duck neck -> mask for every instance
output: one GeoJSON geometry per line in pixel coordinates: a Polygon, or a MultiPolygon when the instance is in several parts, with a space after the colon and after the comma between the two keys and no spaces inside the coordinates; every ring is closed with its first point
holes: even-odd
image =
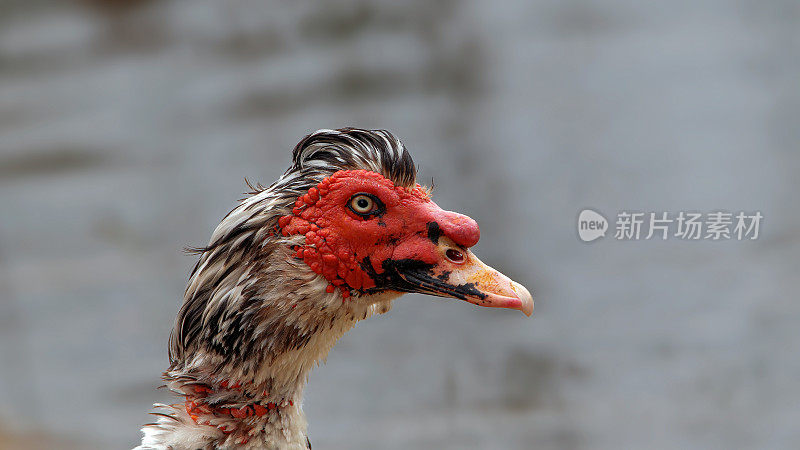
{"type": "Polygon", "coordinates": [[[366,306],[362,308],[344,307],[330,308],[325,316],[316,317],[319,326],[312,327],[313,333],[307,327],[292,326],[287,322],[271,328],[284,330],[270,337],[272,341],[263,346],[265,351],[259,352],[244,360],[235,362],[199,347],[183,364],[173,367],[164,374],[168,387],[184,398],[184,403],[172,406],[178,411],[183,427],[203,430],[192,434],[207,439],[201,443],[214,448],[237,448],[248,445],[258,448],[307,448],[307,424],[302,408],[303,391],[311,369],[324,359],[337,340],[359,320],[364,318],[374,309],[366,306]]]}
{"type": "MultiPolygon", "coordinates": [[[[246,286],[234,285],[226,291],[238,294],[196,301],[206,290],[191,284],[170,341],[171,366],[164,375],[168,388],[183,397],[183,402],[165,408],[157,423],[144,429],[143,447],[204,448],[274,448],[307,449],[307,423],[301,407],[304,387],[311,369],[325,358],[337,340],[358,321],[391,308],[391,301],[401,294],[391,292],[347,299],[337,292],[326,292],[327,281],[313,272],[295,270],[291,282],[275,283],[278,277],[266,278],[252,293],[246,286]]],[[[247,279],[246,274],[237,274],[236,280],[247,279]]]]}

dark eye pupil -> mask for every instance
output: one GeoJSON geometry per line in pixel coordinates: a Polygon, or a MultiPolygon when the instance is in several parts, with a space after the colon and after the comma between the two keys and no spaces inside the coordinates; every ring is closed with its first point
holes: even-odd
{"type": "Polygon", "coordinates": [[[368,200],[362,198],[357,201],[357,204],[359,208],[365,208],[369,206],[369,204],[368,200]]]}

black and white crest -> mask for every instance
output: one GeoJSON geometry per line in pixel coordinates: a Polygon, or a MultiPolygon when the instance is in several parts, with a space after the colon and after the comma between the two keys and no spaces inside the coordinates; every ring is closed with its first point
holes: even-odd
{"type": "Polygon", "coordinates": [[[409,153],[397,138],[386,130],[368,130],[353,128],[344,128],[336,130],[319,130],[303,138],[294,149],[292,166],[277,183],[280,184],[296,177],[319,180],[339,170],[362,169],[374,171],[389,179],[398,186],[413,187],[416,181],[416,169],[409,153]]]}

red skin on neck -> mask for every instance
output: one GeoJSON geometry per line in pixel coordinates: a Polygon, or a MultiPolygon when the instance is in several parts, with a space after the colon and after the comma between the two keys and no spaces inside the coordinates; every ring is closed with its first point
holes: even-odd
{"type": "MultiPolygon", "coordinates": [[[[228,417],[236,419],[243,419],[251,417],[263,417],[271,411],[281,408],[294,405],[292,400],[276,402],[256,403],[247,404],[240,407],[221,407],[208,405],[205,399],[215,390],[208,384],[195,384],[190,387],[194,394],[186,394],[185,407],[187,413],[196,424],[215,426],[208,420],[207,416],[228,417]]],[[[224,390],[228,389],[238,391],[242,389],[242,385],[238,382],[231,384],[226,379],[219,383],[217,390],[224,390]]],[[[238,429],[228,429],[224,426],[217,426],[223,433],[230,434],[238,429]]],[[[246,426],[238,430],[250,429],[246,426]]]]}

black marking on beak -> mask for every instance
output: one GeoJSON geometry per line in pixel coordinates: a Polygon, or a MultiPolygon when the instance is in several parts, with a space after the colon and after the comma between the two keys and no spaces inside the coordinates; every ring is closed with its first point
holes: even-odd
{"type": "Polygon", "coordinates": [[[393,290],[403,292],[418,292],[416,285],[405,280],[401,274],[405,272],[426,271],[430,271],[433,265],[417,260],[410,259],[392,260],[385,260],[382,264],[383,272],[379,274],[374,269],[369,257],[366,257],[361,261],[360,266],[375,283],[375,287],[364,292],[370,293],[388,290],[393,290]]]}
{"type": "Polygon", "coordinates": [[[488,296],[477,289],[474,283],[469,283],[458,285],[447,283],[433,276],[428,272],[409,271],[402,274],[403,278],[416,287],[413,292],[416,292],[439,296],[450,297],[465,300],[469,297],[484,299],[488,296]]]}
{"type": "Polygon", "coordinates": [[[368,257],[361,262],[362,269],[374,280],[376,287],[365,291],[369,293],[387,290],[412,293],[422,293],[437,296],[450,297],[464,300],[468,297],[484,299],[488,296],[479,290],[474,283],[468,283],[456,285],[447,282],[449,273],[435,276],[433,272],[433,265],[422,261],[412,259],[386,260],[382,263],[383,273],[379,274],[375,271],[368,257]]]}

